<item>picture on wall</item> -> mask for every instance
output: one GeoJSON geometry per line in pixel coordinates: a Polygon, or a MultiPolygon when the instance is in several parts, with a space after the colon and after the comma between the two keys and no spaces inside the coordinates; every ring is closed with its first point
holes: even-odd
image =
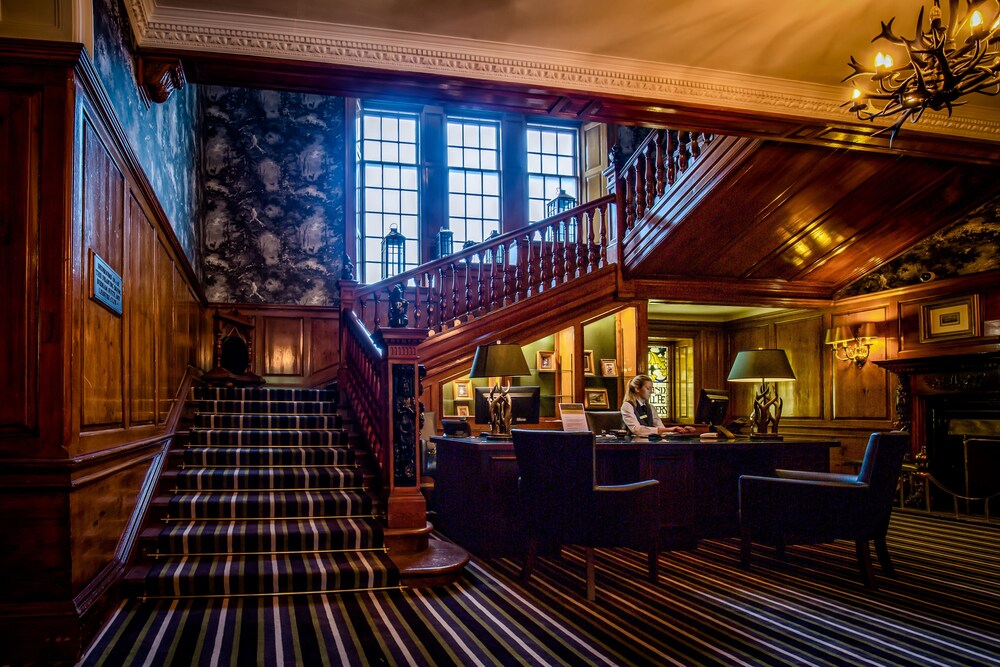
{"type": "Polygon", "coordinates": [[[607,389],[601,388],[595,389],[585,389],[584,394],[584,407],[587,409],[609,409],[610,407],[607,389]]]}
{"type": "Polygon", "coordinates": [[[470,417],[470,411],[469,406],[465,405],[461,405],[456,407],[456,416],[461,417],[470,417]]]}
{"type": "Polygon", "coordinates": [[[453,383],[453,395],[455,400],[470,400],[472,392],[471,385],[471,380],[465,379],[467,380],[455,380],[453,383]]]}
{"type": "Polygon", "coordinates": [[[540,372],[553,372],[556,370],[555,365],[555,351],[538,351],[536,355],[536,369],[540,372]]]}
{"type": "Polygon", "coordinates": [[[615,359],[600,359],[601,367],[601,375],[604,377],[617,377],[619,374],[617,360],[615,359]]]}
{"type": "Polygon", "coordinates": [[[584,375],[595,375],[595,371],[594,352],[591,350],[584,350],[583,362],[584,370],[583,368],[584,375]]]}
{"type": "Polygon", "coordinates": [[[979,314],[978,301],[978,295],[973,294],[960,297],[921,304],[919,315],[920,331],[920,343],[931,343],[939,341],[973,337],[977,335],[979,314]]]}

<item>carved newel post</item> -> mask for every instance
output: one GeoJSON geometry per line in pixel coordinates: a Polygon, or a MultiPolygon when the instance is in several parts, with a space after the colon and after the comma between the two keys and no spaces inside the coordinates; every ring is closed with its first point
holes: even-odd
{"type": "MultiPolygon", "coordinates": [[[[387,444],[393,449],[388,459],[391,470],[385,472],[385,481],[389,485],[388,508],[388,528],[423,528],[426,524],[426,504],[420,489],[420,422],[422,417],[421,390],[421,371],[417,348],[427,336],[427,329],[399,327],[378,329],[373,336],[374,343],[385,352],[388,374],[388,405],[391,411],[387,444]]],[[[405,323],[405,306],[401,314],[405,323]]]]}

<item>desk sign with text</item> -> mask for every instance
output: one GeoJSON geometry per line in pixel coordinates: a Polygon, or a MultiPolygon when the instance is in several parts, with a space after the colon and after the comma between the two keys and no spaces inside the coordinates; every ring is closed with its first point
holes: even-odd
{"type": "Polygon", "coordinates": [[[123,285],[121,276],[115,272],[111,266],[92,250],[90,251],[91,263],[90,298],[99,303],[115,314],[121,316],[123,312],[122,298],[123,290],[123,285]]]}

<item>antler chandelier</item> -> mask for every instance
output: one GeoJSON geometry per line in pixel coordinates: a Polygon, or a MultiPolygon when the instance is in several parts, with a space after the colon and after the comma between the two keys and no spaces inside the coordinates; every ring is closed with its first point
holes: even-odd
{"type": "Polygon", "coordinates": [[[866,68],[852,56],[849,64],[855,71],[843,79],[855,85],[849,109],[862,120],[869,121],[877,118],[899,116],[894,125],[879,132],[890,131],[890,137],[895,138],[906,119],[916,122],[927,108],[938,111],[946,108],[950,116],[953,107],[965,103],[956,101],[965,94],[978,93],[996,95],[1000,90],[1000,9],[997,0],[966,1],[966,13],[958,19],[958,0],[949,0],[949,15],[947,25],[943,22],[939,0],[934,0],[929,25],[924,29],[924,7],[919,11],[915,38],[911,40],[896,35],[892,28],[894,18],[887,23],[881,22],[882,31],[872,41],[884,40],[891,45],[905,49],[906,61],[897,65],[891,49],[876,55],[873,69],[866,68]],[[985,7],[990,7],[989,18],[983,11],[985,7]]]}

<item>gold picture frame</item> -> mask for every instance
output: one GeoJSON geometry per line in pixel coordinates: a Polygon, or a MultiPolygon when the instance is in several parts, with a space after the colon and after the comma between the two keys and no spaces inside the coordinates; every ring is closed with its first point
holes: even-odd
{"type": "Polygon", "coordinates": [[[536,370],[539,372],[556,372],[556,356],[554,351],[540,351],[542,350],[536,352],[536,370]]]}
{"type": "Polygon", "coordinates": [[[472,397],[472,383],[471,379],[467,379],[463,380],[453,380],[453,396],[454,400],[470,400],[472,397]]]}
{"type": "Polygon", "coordinates": [[[979,302],[977,293],[958,297],[929,302],[920,304],[919,319],[919,343],[929,343],[974,337],[978,335],[979,325],[979,302]]]}
{"type": "Polygon", "coordinates": [[[619,373],[617,361],[616,359],[600,359],[601,373],[601,377],[618,377],[619,373]]]}
{"type": "Polygon", "coordinates": [[[606,410],[610,408],[609,399],[607,389],[603,388],[589,388],[584,390],[584,405],[585,409],[601,409],[606,410]]]}
{"type": "Polygon", "coordinates": [[[470,417],[470,409],[468,405],[460,405],[456,407],[456,416],[461,417],[470,417]]]}
{"type": "Polygon", "coordinates": [[[592,376],[596,374],[595,371],[594,352],[591,350],[584,350],[583,357],[583,369],[584,375],[592,376]]]}

